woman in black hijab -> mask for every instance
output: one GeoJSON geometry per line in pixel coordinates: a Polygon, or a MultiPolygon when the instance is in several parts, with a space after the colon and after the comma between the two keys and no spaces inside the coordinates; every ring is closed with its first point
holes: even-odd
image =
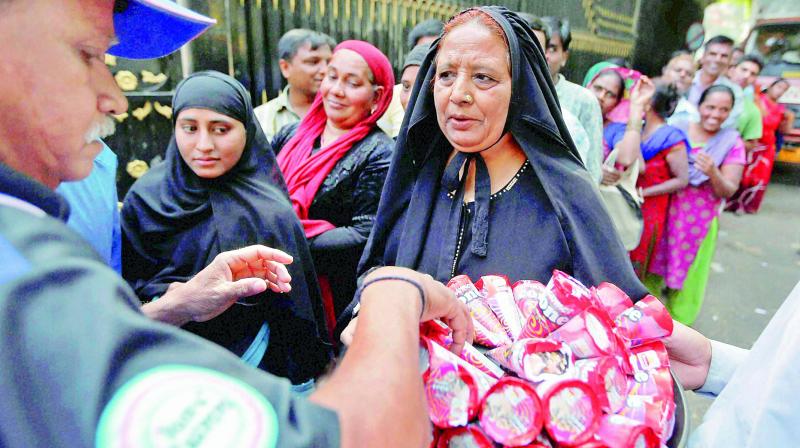
{"type": "Polygon", "coordinates": [[[458,274],[468,274],[472,279],[489,274],[506,274],[513,281],[525,278],[547,282],[555,268],[571,274],[589,286],[610,280],[637,301],[647,293],[635,275],[611,221],[566,129],[542,50],[524,21],[503,7],[470,8],[451,19],[441,38],[434,42],[420,70],[398,140],[373,231],[360,265],[360,273],[378,265],[398,265],[424,272],[443,282],[458,274]]]}
{"type": "Polygon", "coordinates": [[[268,142],[254,117],[249,94],[239,82],[229,76],[210,71],[193,74],[178,85],[173,101],[175,130],[163,163],[155,167],[136,182],[126,196],[122,211],[123,249],[123,275],[144,302],[162,296],[172,284],[185,282],[211,262],[219,253],[254,244],[261,244],[281,250],[293,256],[294,262],[287,267],[292,278],[290,293],[280,294],[270,291],[238,302],[217,317],[205,322],[186,324],[184,328],[229,349],[250,363],[277,375],[287,377],[296,385],[320,375],[330,358],[330,347],[322,311],[320,293],[303,230],[290,204],[284,182],[268,142]]]}

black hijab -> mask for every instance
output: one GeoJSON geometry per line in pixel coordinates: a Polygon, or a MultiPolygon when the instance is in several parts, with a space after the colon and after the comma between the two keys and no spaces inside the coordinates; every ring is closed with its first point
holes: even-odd
{"type": "Polygon", "coordinates": [[[125,199],[122,211],[123,249],[123,273],[141,299],[148,300],[163,295],[171,282],[186,282],[211,262],[219,253],[255,244],[261,244],[285,251],[295,258],[289,269],[292,279],[292,291],[287,294],[266,293],[240,301],[218,317],[204,323],[186,325],[187,329],[218,343],[241,355],[247,348],[262,324],[267,320],[270,330],[268,350],[261,365],[268,370],[297,382],[318,375],[330,358],[319,290],[305,236],[288,199],[287,190],[269,143],[254,116],[249,94],[238,81],[221,73],[208,71],[193,74],[177,86],[173,101],[173,125],[181,111],[191,108],[207,109],[230,117],[244,124],[246,131],[246,145],[238,162],[227,173],[215,179],[204,179],[197,176],[181,157],[174,134],[170,141],[164,162],[154,167],[134,184],[125,199]]]}
{"type": "MultiPolygon", "coordinates": [[[[564,266],[578,279],[590,285],[611,280],[637,300],[647,293],[634,274],[626,253],[617,235],[597,190],[584,167],[564,122],[542,50],[526,22],[504,7],[490,6],[478,8],[490,15],[502,28],[507,38],[511,62],[512,94],[505,130],[511,133],[526,155],[549,203],[545,208],[555,210],[551,219],[557,220],[568,251],[564,266]]],[[[459,153],[448,166],[447,159],[453,148],[438,126],[431,87],[436,73],[435,61],[441,36],[431,47],[420,69],[398,139],[373,230],[360,265],[360,273],[378,265],[396,265],[418,269],[432,225],[454,227],[450,233],[457,233],[458,219],[452,216],[448,223],[430,223],[433,210],[442,187],[450,191],[455,187],[459,204],[463,197],[463,180],[452,178],[464,162],[472,158],[459,153]]],[[[475,216],[472,226],[471,252],[474,256],[508,260],[504,263],[537,263],[537,253],[524,253],[524,248],[489,247],[487,236],[491,219],[487,189],[490,184],[482,159],[477,156],[475,216]]],[[[438,280],[447,282],[450,271],[441,268],[429,273],[438,280]]],[[[530,228],[530,239],[537,239],[537,229],[530,228]]],[[[488,274],[503,273],[502,265],[497,272],[484,272],[488,274]]],[[[525,219],[525,210],[520,210],[520,219],[525,219]]],[[[548,266],[547,272],[557,266],[548,266]]],[[[442,257],[453,255],[443,252],[442,257]]],[[[493,221],[494,226],[504,225],[493,221]]]]}

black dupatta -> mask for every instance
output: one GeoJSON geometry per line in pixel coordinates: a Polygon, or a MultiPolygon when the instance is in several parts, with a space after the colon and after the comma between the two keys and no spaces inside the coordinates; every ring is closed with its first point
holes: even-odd
{"type": "MultiPolygon", "coordinates": [[[[566,241],[567,251],[563,265],[572,275],[589,285],[612,281],[637,301],[648,292],[635,275],[625,250],[613,229],[613,225],[592,180],[584,167],[564,122],[542,50],[526,23],[515,14],[503,7],[480,7],[501,26],[507,37],[511,62],[512,94],[506,126],[525,153],[550,203],[544,208],[554,211],[551,219],[558,222],[560,240],[566,241]]],[[[448,222],[431,223],[433,210],[442,188],[452,191],[451,167],[446,165],[452,147],[438,126],[432,88],[436,70],[435,61],[440,39],[433,43],[420,69],[397,142],[391,167],[384,187],[375,225],[360,264],[360,274],[374,266],[393,265],[419,269],[429,233],[434,226],[446,226],[451,234],[458,231],[458,218],[452,214],[448,222]]],[[[472,255],[497,259],[497,271],[485,274],[503,273],[503,263],[537,263],[536,253],[526,253],[526,248],[493,247],[484,236],[490,226],[503,226],[498,222],[492,222],[490,210],[481,213],[480,184],[488,185],[488,179],[482,179],[479,162],[476,177],[476,211],[472,229],[472,255]]],[[[436,269],[427,272],[439,281],[447,281],[449,260],[442,260],[436,269]]],[[[536,229],[531,229],[530,239],[537,239],[536,229]]],[[[453,257],[446,250],[440,257],[453,257]]],[[[548,272],[556,266],[546,266],[548,272]]],[[[523,220],[525,211],[520,210],[523,220]]]]}

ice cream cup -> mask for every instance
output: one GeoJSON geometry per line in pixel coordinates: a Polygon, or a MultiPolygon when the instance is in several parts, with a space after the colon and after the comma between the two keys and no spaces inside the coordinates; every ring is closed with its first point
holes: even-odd
{"type": "Polygon", "coordinates": [[[437,448],[494,448],[494,444],[492,441],[479,426],[472,424],[465,427],[446,429],[439,435],[437,443],[437,448]]]}
{"type": "Polygon", "coordinates": [[[454,291],[457,297],[469,307],[471,315],[474,321],[479,323],[483,326],[481,338],[484,345],[490,346],[499,346],[512,343],[503,326],[489,306],[484,301],[480,292],[466,275],[459,275],[450,280],[447,286],[454,291]]]}
{"type": "Polygon", "coordinates": [[[559,444],[568,445],[578,445],[590,440],[598,427],[601,414],[600,404],[592,387],[588,384],[579,380],[569,380],[543,386],[541,390],[546,390],[543,400],[545,412],[545,427],[553,441],[559,444]]]}
{"type": "Polygon", "coordinates": [[[542,296],[552,294],[542,283],[534,280],[519,280],[512,287],[512,291],[521,316],[522,322],[525,323],[530,315],[536,307],[542,296]]]}
{"type": "Polygon", "coordinates": [[[563,342],[569,345],[576,359],[583,359],[613,355],[617,349],[617,340],[613,330],[613,323],[607,317],[606,313],[592,306],[584,310],[548,336],[552,339],[563,342]]]}
{"type": "Polygon", "coordinates": [[[542,404],[534,388],[527,382],[519,379],[507,377],[497,382],[486,395],[481,406],[479,420],[482,428],[493,440],[506,446],[522,446],[532,443],[541,431],[544,417],[542,410],[542,404]]]}
{"type": "Polygon", "coordinates": [[[487,356],[493,359],[505,368],[514,372],[519,376],[535,383],[569,378],[573,377],[573,360],[571,351],[568,345],[547,339],[530,338],[528,339],[521,339],[509,346],[498,348],[487,352],[487,356]]]}
{"type": "Polygon", "coordinates": [[[604,282],[595,288],[595,294],[597,301],[608,313],[611,318],[615,318],[626,310],[634,305],[629,296],[616,286],[610,283],[604,282]]]}
{"type": "Polygon", "coordinates": [[[603,442],[605,446],[611,447],[628,448],[658,448],[660,445],[660,440],[656,433],[652,428],[635,421],[619,415],[606,415],[601,418],[601,422],[596,437],[599,441],[603,442]]]}
{"type": "Polygon", "coordinates": [[[635,346],[660,339],[670,335],[673,329],[673,321],[666,307],[654,296],[648,295],[633,306],[627,309],[615,319],[618,334],[628,341],[630,346],[635,346]]]}
{"type": "Polygon", "coordinates": [[[519,310],[515,301],[511,287],[508,280],[505,276],[495,275],[483,276],[476,284],[476,288],[480,291],[484,301],[491,309],[503,326],[504,329],[512,341],[518,339],[522,330],[522,322],[519,310]]]}

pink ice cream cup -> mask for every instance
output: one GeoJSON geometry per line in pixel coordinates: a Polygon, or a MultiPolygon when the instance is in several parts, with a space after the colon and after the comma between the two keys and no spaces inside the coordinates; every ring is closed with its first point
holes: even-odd
{"type": "Polygon", "coordinates": [[[629,296],[616,286],[610,283],[604,282],[596,287],[595,294],[597,301],[608,313],[611,318],[615,318],[627,309],[634,305],[629,296]]]}
{"type": "Polygon", "coordinates": [[[436,448],[462,448],[466,447],[475,448],[494,448],[494,443],[479,426],[472,424],[465,427],[446,429],[439,435],[436,448]]]}
{"type": "Polygon", "coordinates": [[[518,339],[522,330],[522,320],[508,278],[504,276],[496,275],[488,275],[483,277],[475,284],[476,288],[480,291],[484,301],[491,309],[502,325],[506,333],[512,341],[518,339]]]}
{"type": "Polygon", "coordinates": [[[544,396],[543,401],[545,412],[545,427],[552,440],[559,444],[568,445],[579,445],[590,440],[598,427],[602,412],[600,408],[600,404],[592,387],[588,384],[579,380],[567,380],[542,388],[547,390],[544,396]]]}
{"type": "Polygon", "coordinates": [[[542,404],[535,390],[528,382],[514,378],[506,377],[497,382],[486,395],[481,406],[479,420],[482,428],[493,440],[506,446],[522,446],[532,443],[541,431],[544,419],[542,404]]]}
{"type": "Polygon", "coordinates": [[[481,328],[476,327],[476,336],[480,343],[489,347],[495,347],[511,343],[510,339],[501,323],[490,307],[485,303],[481,293],[466,275],[459,275],[450,280],[447,286],[454,291],[457,297],[469,307],[473,321],[479,323],[481,328]]]}
{"type": "Polygon", "coordinates": [[[544,381],[554,381],[573,377],[573,360],[571,349],[565,344],[547,339],[532,338],[518,340],[512,345],[495,349],[487,352],[487,356],[493,359],[507,369],[512,371],[521,377],[538,384],[544,381]]]}
{"type": "Polygon", "coordinates": [[[666,307],[654,296],[648,295],[633,306],[627,309],[615,319],[618,334],[628,342],[630,346],[635,346],[660,339],[670,335],[673,330],[673,321],[666,307]]]}
{"type": "Polygon", "coordinates": [[[589,307],[571,319],[565,324],[550,334],[549,338],[566,343],[570,346],[576,359],[583,359],[611,355],[615,354],[618,346],[616,336],[613,331],[613,323],[608,318],[606,313],[594,307],[589,307]]]}
{"type": "Polygon", "coordinates": [[[656,433],[652,428],[635,421],[619,415],[604,415],[601,420],[600,426],[595,437],[606,446],[610,447],[629,448],[658,448],[660,445],[660,440],[656,433]]]}
{"type": "Polygon", "coordinates": [[[519,280],[512,287],[513,294],[521,316],[523,324],[528,318],[544,295],[549,295],[553,293],[541,283],[534,280],[519,280]]]}

